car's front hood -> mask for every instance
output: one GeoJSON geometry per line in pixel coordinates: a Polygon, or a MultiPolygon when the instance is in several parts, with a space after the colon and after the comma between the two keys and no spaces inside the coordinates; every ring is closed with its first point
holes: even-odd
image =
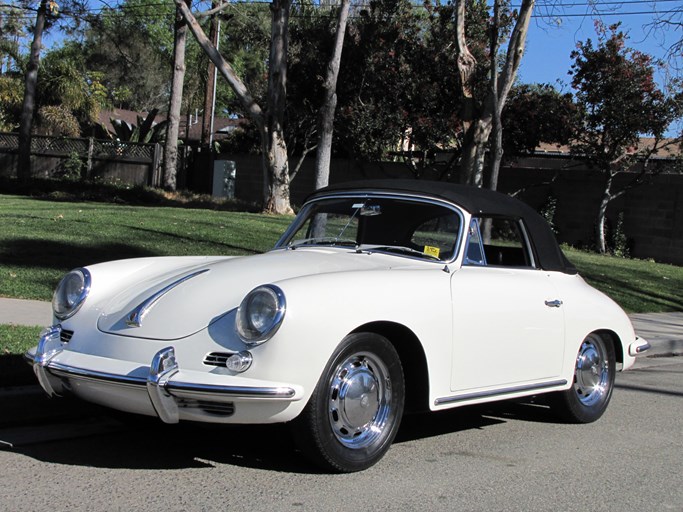
{"type": "Polygon", "coordinates": [[[259,285],[277,282],[301,276],[334,272],[372,270],[389,268],[390,264],[411,265],[411,260],[378,254],[357,253],[353,250],[318,248],[317,249],[277,250],[262,255],[214,260],[204,265],[189,264],[179,257],[177,270],[165,268],[161,275],[149,277],[155,266],[145,266],[134,286],[129,285],[122,289],[103,305],[97,326],[100,330],[114,334],[162,340],[179,339],[193,334],[238,306],[248,292],[259,285]]]}

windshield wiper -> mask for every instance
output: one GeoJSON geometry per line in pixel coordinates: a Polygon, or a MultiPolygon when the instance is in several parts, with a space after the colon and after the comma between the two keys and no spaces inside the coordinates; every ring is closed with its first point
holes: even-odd
{"type": "Polygon", "coordinates": [[[404,246],[380,245],[362,245],[357,248],[359,250],[371,252],[374,251],[383,251],[387,252],[400,253],[417,256],[423,258],[437,261],[441,261],[441,259],[433,255],[429,254],[404,246]]]}

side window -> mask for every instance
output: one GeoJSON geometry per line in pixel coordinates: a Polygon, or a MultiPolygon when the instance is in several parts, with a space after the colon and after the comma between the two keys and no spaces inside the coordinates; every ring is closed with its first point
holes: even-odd
{"type": "Polygon", "coordinates": [[[517,219],[493,217],[472,218],[468,236],[467,251],[465,264],[474,265],[480,265],[530,268],[534,267],[533,255],[521,223],[517,219]]]}

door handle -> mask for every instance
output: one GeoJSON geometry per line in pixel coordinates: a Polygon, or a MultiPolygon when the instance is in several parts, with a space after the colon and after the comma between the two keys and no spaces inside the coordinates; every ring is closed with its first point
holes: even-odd
{"type": "Polygon", "coordinates": [[[555,300],[547,300],[545,301],[545,305],[549,307],[559,308],[563,303],[561,300],[557,299],[555,300]]]}

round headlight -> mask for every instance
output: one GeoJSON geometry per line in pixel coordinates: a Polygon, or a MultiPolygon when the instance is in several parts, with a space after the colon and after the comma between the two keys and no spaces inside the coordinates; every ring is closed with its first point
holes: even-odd
{"type": "Polygon", "coordinates": [[[65,320],[75,314],[81,306],[90,291],[91,279],[90,273],[85,268],[80,268],[72,271],[65,275],[58,285],[53,295],[52,304],[54,315],[61,320],[65,320]]]}
{"type": "Polygon", "coordinates": [[[281,289],[273,285],[264,285],[254,289],[243,299],[237,311],[236,320],[236,329],[238,334],[243,341],[250,344],[258,344],[266,341],[274,335],[279,327],[285,315],[286,305],[284,294],[281,289]]]}

